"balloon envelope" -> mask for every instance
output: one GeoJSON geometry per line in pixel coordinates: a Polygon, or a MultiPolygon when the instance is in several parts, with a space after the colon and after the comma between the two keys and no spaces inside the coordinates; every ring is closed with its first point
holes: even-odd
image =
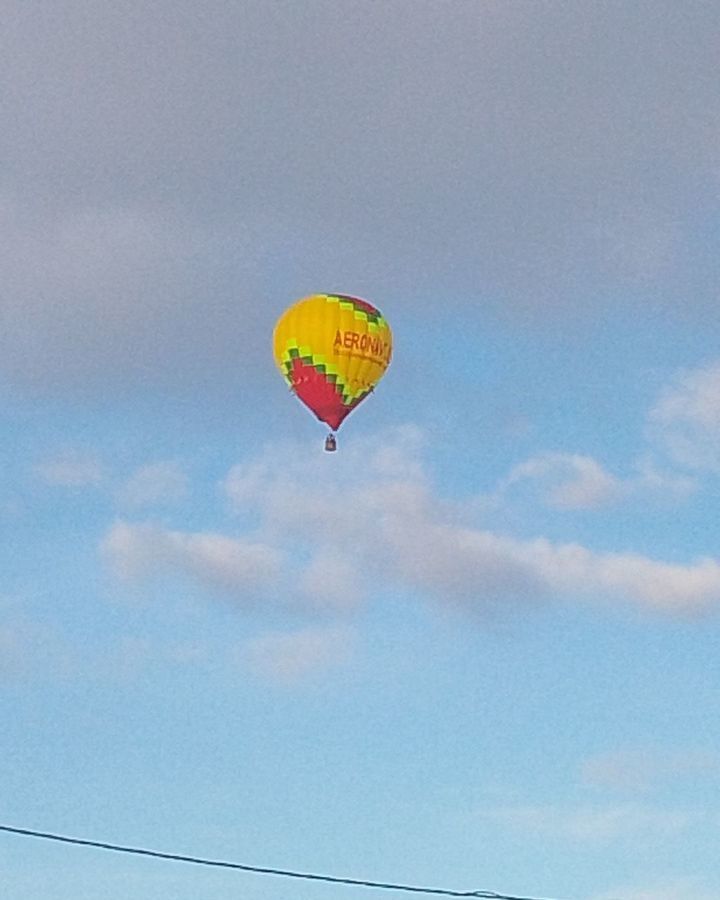
{"type": "Polygon", "coordinates": [[[301,401],[323,422],[333,430],[337,429],[348,414],[368,396],[389,365],[392,354],[392,335],[388,324],[379,311],[367,301],[341,294],[316,294],[300,300],[283,313],[275,327],[273,339],[275,361],[284,378],[301,401]]]}

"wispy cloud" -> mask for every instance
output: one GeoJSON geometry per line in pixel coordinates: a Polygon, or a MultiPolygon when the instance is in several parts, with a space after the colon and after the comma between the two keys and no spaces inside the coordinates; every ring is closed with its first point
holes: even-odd
{"type": "Polygon", "coordinates": [[[578,543],[522,538],[466,524],[464,512],[438,495],[422,465],[417,432],[405,429],[377,441],[347,446],[335,461],[282,446],[266,450],[261,461],[236,465],[224,484],[234,505],[260,519],[255,536],[228,537],[218,533],[188,533],[145,524],[117,523],[104,540],[105,549],[119,573],[132,576],[174,571],[205,585],[238,593],[279,579],[293,586],[294,594],[314,594],[319,608],[334,591],[345,591],[336,609],[351,606],[376,595],[378,583],[387,588],[409,588],[438,603],[458,604],[480,613],[492,611],[512,598],[535,606],[555,598],[632,603],[649,610],[687,616],[712,610],[720,601],[720,562],[709,557],[679,564],[632,553],[597,552],[578,543]],[[405,467],[397,464],[405,455],[405,467]]]}
{"type": "Polygon", "coordinates": [[[546,500],[550,505],[562,509],[585,509],[608,504],[619,498],[623,492],[623,485],[620,479],[610,473],[591,457],[577,454],[547,453],[529,459],[513,468],[499,486],[499,491],[503,492],[522,482],[542,483],[546,500]]]}
{"type": "Polygon", "coordinates": [[[111,528],[102,543],[103,552],[117,574],[125,579],[137,579],[165,574],[186,576],[203,587],[225,592],[244,600],[254,599],[256,592],[264,589],[277,578],[282,556],[278,550],[265,544],[213,533],[183,533],[148,524],[136,524],[120,521],[111,528]]]}
{"type": "Polygon", "coordinates": [[[679,373],[672,382],[660,395],[649,414],[649,429],[653,438],[663,446],[675,462],[691,469],[720,471],[720,361],[714,361],[704,366],[679,373]]]}
{"type": "Polygon", "coordinates": [[[169,639],[161,640],[135,634],[118,635],[111,644],[104,649],[102,659],[92,660],[88,667],[95,677],[99,673],[124,681],[132,681],[146,674],[148,670],[159,663],[176,667],[198,666],[205,663],[209,654],[208,646],[200,640],[177,640],[169,639]]]}
{"type": "Polygon", "coordinates": [[[364,594],[362,573],[348,554],[326,548],[314,555],[302,571],[299,581],[299,586],[311,606],[315,607],[319,610],[344,612],[356,608],[362,601],[364,594]]]}
{"type": "Polygon", "coordinates": [[[275,632],[264,634],[248,640],[238,652],[238,661],[248,665],[252,671],[265,678],[284,684],[293,684],[313,674],[346,664],[352,657],[354,649],[354,636],[352,631],[345,627],[311,627],[289,632],[275,632]]]}
{"type": "Polygon", "coordinates": [[[97,486],[101,484],[106,474],[102,463],[98,457],[91,453],[75,450],[66,450],[60,454],[42,461],[35,465],[34,470],[37,476],[49,485],[64,487],[74,487],[97,486]]]}
{"type": "Polygon", "coordinates": [[[627,793],[646,793],[662,785],[679,781],[716,779],[720,773],[720,756],[717,752],[697,749],[671,750],[659,748],[628,748],[597,755],[586,760],[581,767],[581,777],[586,784],[627,793]]]}
{"type": "Polygon", "coordinates": [[[623,476],[613,474],[599,461],[588,455],[554,452],[537,455],[513,467],[496,489],[496,495],[500,500],[525,487],[536,491],[544,503],[553,508],[566,511],[598,509],[623,503],[655,497],[685,499],[697,489],[697,483],[688,476],[661,469],[647,456],[636,463],[630,474],[623,476]]]}
{"type": "Polygon", "coordinates": [[[610,806],[565,807],[552,805],[498,807],[483,813],[483,817],[507,826],[515,830],[544,835],[550,838],[594,844],[637,838],[674,836],[682,833],[696,821],[697,816],[691,812],[665,809],[632,803],[610,806]]]}
{"type": "MultiPolygon", "coordinates": [[[[460,524],[451,506],[435,493],[427,473],[422,470],[419,439],[411,431],[396,436],[407,462],[404,474],[397,468],[387,471],[374,450],[362,446],[343,452],[343,459],[334,470],[315,471],[322,463],[278,465],[271,460],[235,467],[225,483],[230,496],[236,503],[260,510],[265,528],[279,540],[283,534],[295,540],[309,539],[341,553],[350,550],[356,560],[400,584],[444,600],[461,601],[481,610],[501,597],[514,596],[533,601],[554,596],[595,596],[638,603],[646,608],[689,614],[712,607],[720,598],[720,563],[710,558],[684,564],[668,563],[638,554],[598,553],[577,543],[555,543],[544,538],[522,539],[460,524]]],[[[283,452],[285,461],[294,454],[283,452]]]]}
{"type": "Polygon", "coordinates": [[[2,602],[0,597],[0,678],[28,678],[39,676],[66,677],[72,673],[77,662],[74,651],[70,644],[58,629],[34,616],[25,612],[15,602],[2,602]]]}
{"type": "Polygon", "coordinates": [[[180,464],[174,461],[161,461],[140,466],[117,490],[118,499],[122,506],[137,508],[178,503],[187,495],[189,484],[188,476],[180,464]]]}

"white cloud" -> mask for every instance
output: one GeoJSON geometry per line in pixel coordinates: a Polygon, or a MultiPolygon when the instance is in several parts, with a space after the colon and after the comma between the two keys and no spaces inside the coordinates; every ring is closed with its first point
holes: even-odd
{"type": "Polygon", "coordinates": [[[37,464],[34,469],[35,473],[44,481],[52,486],[73,487],[97,486],[104,480],[104,467],[98,458],[91,454],[76,450],[67,450],[60,455],[37,464]]]}
{"type": "Polygon", "coordinates": [[[695,489],[695,482],[688,477],[662,471],[648,458],[641,459],[631,474],[625,477],[614,475],[595,459],[586,455],[553,452],[541,454],[516,465],[500,483],[497,493],[500,498],[519,485],[528,484],[539,487],[544,502],[554,508],[562,510],[584,510],[607,506],[636,498],[654,495],[664,497],[685,497],[695,489]]]}
{"type": "Polygon", "coordinates": [[[529,480],[542,482],[545,488],[545,498],[550,505],[562,509],[586,509],[609,503],[618,498],[624,490],[620,480],[608,472],[596,461],[590,457],[576,454],[554,453],[547,453],[532,458],[514,467],[500,485],[500,490],[504,491],[520,482],[529,480]]]}
{"type": "Polygon", "coordinates": [[[579,545],[554,545],[543,539],[529,542],[511,542],[511,555],[521,558],[551,587],[564,593],[579,593],[600,594],[610,599],[622,598],[639,603],[649,609],[691,614],[713,607],[720,601],[720,564],[714,559],[701,559],[689,564],[672,564],[635,554],[597,554],[579,545]]]}
{"type": "Polygon", "coordinates": [[[600,807],[564,807],[551,805],[499,807],[482,813],[483,817],[521,831],[544,835],[556,839],[595,844],[652,836],[657,838],[674,836],[682,833],[693,824],[697,816],[690,812],[657,808],[632,803],[600,807]]]}
{"type": "Polygon", "coordinates": [[[652,454],[647,454],[638,460],[635,466],[635,476],[627,481],[630,494],[635,497],[647,495],[661,496],[682,499],[689,496],[698,490],[698,482],[694,477],[659,467],[652,454]]]}
{"type": "Polygon", "coordinates": [[[102,661],[95,664],[94,669],[109,673],[113,677],[123,680],[134,680],[144,675],[148,669],[159,662],[169,664],[175,667],[195,666],[203,663],[207,660],[209,653],[207,645],[198,640],[158,640],[136,635],[125,635],[117,638],[112,645],[104,650],[102,661]]]}
{"type": "Polygon", "coordinates": [[[581,777],[586,784],[618,791],[633,793],[645,793],[665,784],[687,779],[714,779],[720,772],[720,755],[715,752],[696,750],[665,750],[658,748],[636,748],[619,750],[597,755],[586,760],[581,767],[581,777]]]}
{"type": "Polygon", "coordinates": [[[311,627],[292,632],[277,632],[261,635],[246,642],[239,655],[241,660],[247,663],[254,672],[271,680],[287,684],[294,683],[310,675],[345,664],[352,657],[354,640],[352,632],[345,628],[311,627]]]}
{"type": "Polygon", "coordinates": [[[274,581],[290,585],[296,594],[309,595],[316,607],[332,597],[335,609],[352,607],[363,597],[374,598],[380,590],[413,589],[420,597],[444,604],[457,604],[478,612],[491,612],[513,599],[534,604],[552,599],[632,603],[645,609],[687,616],[713,610],[720,602],[720,562],[708,557],[684,563],[663,561],[639,554],[598,552],[578,544],[515,537],[466,524],[467,514],[436,495],[421,463],[415,431],[406,431],[349,444],[335,457],[285,446],[268,448],[260,461],[234,467],[224,485],[234,506],[260,520],[255,539],[175,531],[147,525],[115,524],[104,544],[119,572],[138,575],[173,570],[208,586],[239,592],[274,581]],[[387,464],[389,448],[407,461],[404,470],[387,464]]]}
{"type": "Polygon", "coordinates": [[[178,462],[171,461],[162,461],[145,465],[136,470],[117,492],[118,499],[122,505],[136,508],[177,503],[186,496],[188,489],[188,477],[178,462]]]}
{"type": "Polygon", "coordinates": [[[184,574],[201,585],[242,597],[254,597],[256,592],[265,588],[276,579],[280,565],[281,555],[279,551],[264,544],[212,533],[183,533],[148,524],[134,524],[120,521],[112,527],[103,542],[102,549],[117,574],[128,579],[144,578],[159,574],[184,574]]]}
{"type": "Polygon", "coordinates": [[[299,583],[302,591],[308,599],[310,604],[320,610],[348,611],[358,606],[366,593],[363,586],[364,578],[350,559],[345,555],[327,549],[315,554],[302,572],[299,583]]]}
{"type": "MultiPolygon", "coordinates": [[[[351,553],[360,566],[384,579],[448,601],[462,601],[480,609],[510,595],[534,599],[552,595],[606,598],[634,602],[647,608],[687,614],[710,608],[720,600],[720,563],[710,558],[683,564],[665,562],[634,553],[597,553],[578,544],[516,538],[460,524],[451,506],[435,495],[421,466],[417,436],[411,432],[396,436],[406,463],[403,474],[398,468],[388,473],[380,463],[372,441],[343,448],[342,458],[329,463],[323,457],[302,463],[303,454],[279,447],[277,462],[272,455],[260,463],[236,466],[225,483],[229,496],[240,508],[259,510],[265,531],[278,541],[306,541],[328,553],[351,553]]],[[[394,440],[386,435],[380,443],[384,454],[394,440]]]]}
{"type": "Polygon", "coordinates": [[[75,662],[73,653],[63,635],[50,625],[28,615],[18,608],[16,603],[0,603],[0,678],[26,678],[41,674],[50,674],[54,677],[67,676],[72,672],[75,662]]]}
{"type": "Polygon", "coordinates": [[[662,445],[676,462],[691,469],[720,471],[720,361],[715,361],[702,367],[681,372],[661,394],[649,414],[650,435],[662,445]]]}

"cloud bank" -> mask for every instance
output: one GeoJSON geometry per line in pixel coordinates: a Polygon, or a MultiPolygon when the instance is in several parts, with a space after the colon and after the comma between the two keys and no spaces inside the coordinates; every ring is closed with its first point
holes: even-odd
{"type": "Polygon", "coordinates": [[[522,4],[399,0],[387,5],[317,0],[310,7],[219,1],[200,13],[196,0],[124,3],[112,10],[59,2],[49,11],[25,0],[7,0],[0,43],[0,79],[11,87],[0,114],[0,260],[3,270],[0,372],[18,385],[102,387],[135,380],[188,384],[225,370],[237,357],[237,336],[264,348],[272,316],[302,292],[346,286],[400,308],[434,311],[440,295],[452,309],[491,308],[525,322],[557,313],[596,317],[627,302],[636,316],[660,308],[705,316],[717,303],[716,246],[704,218],[718,194],[720,99],[716,87],[718,9],[709,2],[680,8],[671,0],[624,3],[522,4]]]}
{"type": "Polygon", "coordinates": [[[288,446],[268,448],[260,461],[243,463],[230,470],[223,487],[234,509],[258,522],[248,534],[232,537],[216,533],[186,533],[148,524],[118,521],[105,538],[104,549],[117,571],[130,578],[177,571],[201,584],[245,597],[257,591],[281,587],[280,596],[293,597],[306,608],[346,612],[389,591],[408,591],[433,604],[462,608],[477,614],[494,614],[510,602],[539,607],[552,601],[622,603],[653,611],[689,617],[714,610],[720,601],[720,562],[708,557],[683,563],[669,562],[639,554],[599,552],[578,543],[521,538],[467,522],[471,505],[451,504],[438,495],[423,464],[420,433],[408,427],[380,440],[350,444],[334,459],[288,446]]]}

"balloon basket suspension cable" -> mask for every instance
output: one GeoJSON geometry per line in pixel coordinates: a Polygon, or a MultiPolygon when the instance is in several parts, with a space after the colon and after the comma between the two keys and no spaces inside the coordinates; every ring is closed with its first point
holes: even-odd
{"type": "Polygon", "coordinates": [[[331,432],[326,436],[324,448],[326,452],[332,452],[336,451],[337,447],[337,443],[335,435],[331,432]]]}

